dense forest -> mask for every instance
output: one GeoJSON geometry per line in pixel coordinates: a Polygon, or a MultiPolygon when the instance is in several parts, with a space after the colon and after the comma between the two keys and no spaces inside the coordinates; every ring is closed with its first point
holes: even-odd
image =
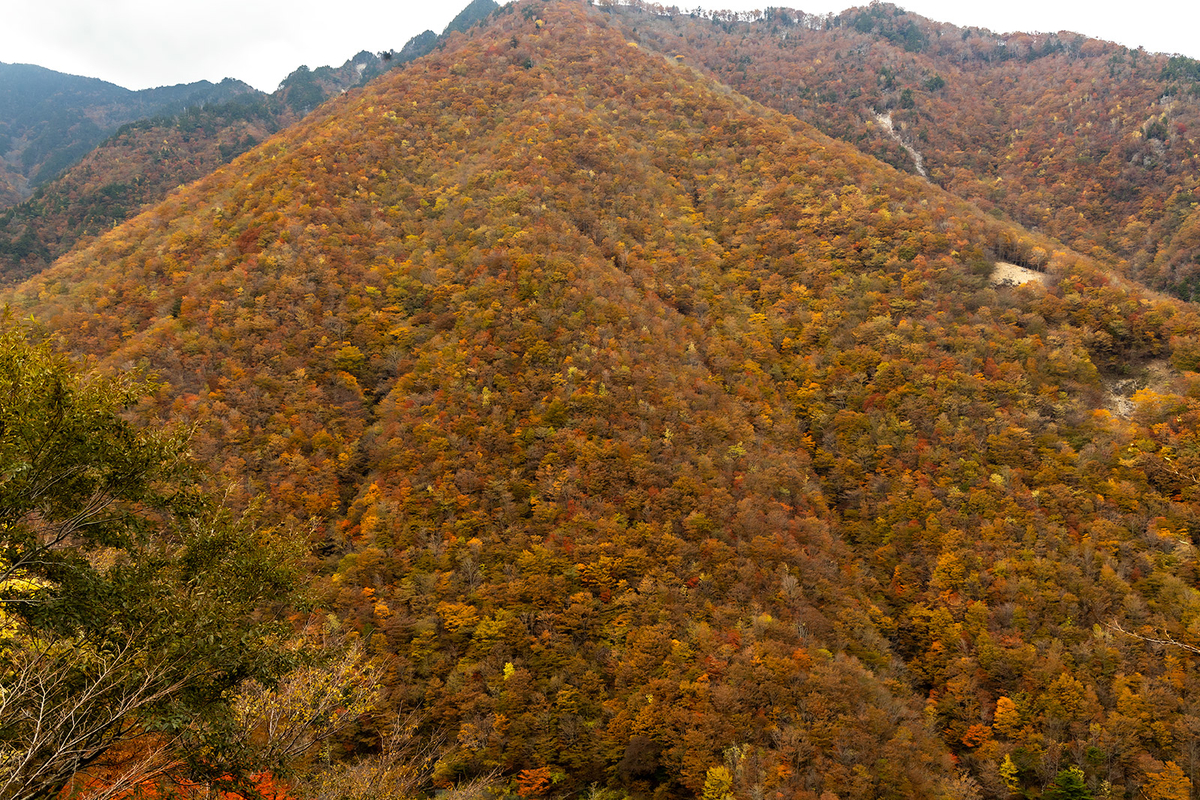
{"type": "MultiPolygon", "coordinates": [[[[11,283],[37,273],[80,242],[105,231],[164,198],[174,189],[208,174],[277,131],[292,125],[327,99],[429,53],[453,33],[468,31],[496,8],[495,0],[475,0],[454,18],[440,37],[429,30],[409,41],[399,52],[379,54],[362,51],[339,67],[296,68],[270,96],[250,89],[224,102],[197,91],[163,113],[128,121],[102,142],[57,143],[61,149],[47,153],[52,165],[44,167],[30,197],[24,199],[14,189],[7,197],[0,185],[0,281],[11,283]],[[80,161],[58,174],[60,169],[86,152],[80,161]]],[[[30,102],[23,95],[34,93],[36,82],[5,105],[0,94],[0,184],[8,162],[3,157],[8,150],[4,131],[25,125],[62,131],[61,115],[95,116],[97,100],[89,95],[52,105],[54,119],[45,119],[47,103],[30,102]]],[[[115,92],[119,88],[97,82],[115,92]]],[[[16,161],[16,149],[8,158],[16,161]]]]}
{"type": "Polygon", "coordinates": [[[1186,57],[1155,54],[1067,33],[1004,35],[932,21],[884,2],[823,16],[778,8],[762,14],[678,14],[635,3],[606,6],[630,36],[663,52],[677,54],[760,103],[794,115],[903,170],[927,175],[932,182],[988,210],[1050,235],[1147,284],[1191,300],[1200,279],[1200,218],[1196,211],[1196,131],[1200,123],[1200,63],[1186,57]]]}
{"type": "MultiPolygon", "coordinates": [[[[184,788],[246,779],[300,797],[484,796],[630,798],[1193,798],[1200,787],[1200,317],[1190,303],[1140,288],[1159,257],[1119,238],[1132,225],[1106,199],[1127,191],[1143,208],[1143,245],[1190,174],[1175,117],[1135,143],[1144,157],[1125,191],[1072,155],[1040,158],[1051,116],[1014,92],[1048,98],[1102,61],[1118,81],[1185,81],[1188,64],[1090,42],[1003,41],[874,6],[837,17],[684,15],[653,7],[530,0],[508,4],[428,54],[343,94],[6,291],[10,351],[70,362],[125,389],[99,413],[135,431],[171,430],[153,446],[128,433],[153,489],[162,464],[186,465],[184,485],[221,501],[128,498],[136,529],[209,531],[219,545],[184,545],[162,580],[188,582],[193,549],[229,563],[231,633],[255,645],[177,708],[152,707],[123,730],[181,731],[149,742],[207,757],[160,771],[184,788]],[[1031,219],[1013,194],[979,194],[989,174],[1029,192],[1084,177],[1101,182],[1086,231],[1031,219]],[[341,711],[292,751],[273,744],[270,705],[296,685],[334,686],[341,711]],[[975,129],[921,114],[987,115],[983,98],[1030,137],[990,172],[959,167],[975,129]],[[924,171],[854,103],[804,88],[879,70],[894,70],[857,94],[924,156],[924,171]],[[236,579],[255,558],[281,564],[266,585],[236,579]],[[1039,279],[1017,286],[994,279],[1007,261],[1036,271],[1039,279]],[[200,707],[229,724],[190,727],[177,721],[200,707]],[[823,71],[816,38],[835,43],[843,63],[823,71]],[[313,619],[338,632],[332,645],[312,632],[313,619]]],[[[73,583],[48,574],[27,593],[69,601],[80,581],[117,581],[92,540],[73,583]]],[[[71,617],[39,616],[5,597],[0,613],[76,643],[71,617]]],[[[32,503],[0,525],[28,536],[54,514],[32,503]]],[[[213,587],[179,601],[208,625],[213,587]]],[[[105,786],[108,773],[82,763],[77,786],[105,786]]],[[[120,539],[118,565],[150,558],[120,539]]],[[[0,554],[0,568],[17,563],[23,544],[0,554]]],[[[0,625],[6,648],[31,643],[0,625]]]]}

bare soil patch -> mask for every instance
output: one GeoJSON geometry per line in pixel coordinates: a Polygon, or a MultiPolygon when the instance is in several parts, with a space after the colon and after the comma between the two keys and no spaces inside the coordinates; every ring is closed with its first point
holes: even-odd
{"type": "Polygon", "coordinates": [[[992,286],[1016,286],[1032,282],[1046,283],[1048,276],[1044,273],[1007,262],[997,261],[990,281],[992,286]]]}

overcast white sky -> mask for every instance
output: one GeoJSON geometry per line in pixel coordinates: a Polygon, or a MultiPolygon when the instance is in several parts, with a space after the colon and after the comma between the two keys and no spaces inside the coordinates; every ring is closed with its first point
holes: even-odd
{"type": "MultiPolygon", "coordinates": [[[[237,78],[269,92],[297,66],[339,65],[361,50],[399,49],[408,39],[427,28],[439,33],[468,0],[103,0],[0,0],[0,62],[35,64],[63,72],[104,79],[134,89],[207,79],[237,78]]],[[[1200,59],[1200,3],[1195,0],[1148,0],[1135,4],[1105,0],[995,0],[986,3],[957,0],[908,0],[896,4],[936,20],[990,28],[998,32],[1068,30],[1161,52],[1178,52],[1200,59]]],[[[683,0],[678,6],[746,10],[774,5],[796,7],[811,13],[824,13],[867,3],[863,0],[754,0],[683,0]]]]}

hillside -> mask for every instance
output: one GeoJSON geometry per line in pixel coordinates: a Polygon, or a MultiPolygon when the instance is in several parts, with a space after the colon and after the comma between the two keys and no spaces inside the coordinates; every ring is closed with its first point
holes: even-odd
{"type": "Polygon", "coordinates": [[[384,62],[379,56],[362,52],[338,68],[322,67],[312,71],[302,66],[289,75],[272,95],[248,94],[225,103],[192,106],[180,111],[125,124],[63,174],[36,189],[29,198],[0,214],[0,277],[10,283],[36,273],[73,247],[79,239],[95,236],[136,214],[143,206],[161,201],[168,193],[209,173],[283,128],[296,122],[326,99],[379,74],[384,62]]]}
{"type": "MultiPolygon", "coordinates": [[[[261,504],[264,519],[311,542],[314,604],[340,618],[386,661],[389,706],[421,711],[424,741],[440,744],[434,786],[485,776],[526,795],[611,790],[610,797],[909,797],[1049,797],[1076,781],[1095,797],[1165,796],[1196,781],[1200,675],[1189,651],[1122,632],[1198,646],[1200,321],[1191,307],[1108,281],[1103,264],[1000,219],[632,40],[608,12],[575,2],[510,3],[467,36],[341,97],[4,294],[16,314],[100,369],[150,369],[165,382],[141,413],[195,427],[194,447],[234,505],[261,504]],[[1163,382],[1134,396],[1128,418],[1105,412],[1107,376],[1139,377],[1154,364],[1163,382]],[[998,256],[1046,271],[1047,283],[994,288],[988,280],[998,256]]],[[[387,723],[381,716],[358,731],[362,750],[387,723]]]]}
{"type": "MultiPolygon", "coordinates": [[[[359,53],[339,67],[296,68],[270,96],[251,91],[226,102],[212,102],[172,108],[123,125],[116,133],[93,147],[80,145],[71,151],[88,150],[78,163],[35,189],[28,198],[16,190],[27,183],[15,172],[8,195],[4,194],[5,161],[0,160],[0,210],[0,232],[0,282],[11,283],[37,273],[84,239],[97,235],[133,216],[145,206],[163,200],[168,193],[209,173],[272,134],[292,124],[326,100],[432,51],[452,33],[468,31],[496,8],[495,0],[475,0],[452,21],[441,37],[429,31],[411,39],[399,52],[385,54],[359,53]]],[[[41,96],[24,98],[29,105],[50,101],[41,96]]],[[[0,136],[0,154],[5,150],[0,136]]]]}
{"type": "Polygon", "coordinates": [[[1193,60],[1137,51],[1070,33],[1004,35],[932,21],[885,2],[822,17],[782,8],[758,15],[671,15],[650,3],[607,7],[630,37],[669,55],[676,54],[759,102],[796,116],[908,172],[918,173],[913,153],[919,156],[931,181],[989,210],[1052,236],[1148,284],[1187,298],[1193,297],[1200,270],[1195,203],[1195,165],[1200,156],[1194,133],[1200,126],[1200,65],[1193,60]],[[890,119],[895,136],[881,122],[881,115],[890,119]]]}

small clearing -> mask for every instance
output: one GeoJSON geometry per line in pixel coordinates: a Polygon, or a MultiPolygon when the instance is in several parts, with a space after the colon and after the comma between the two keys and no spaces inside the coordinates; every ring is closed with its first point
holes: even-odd
{"type": "Polygon", "coordinates": [[[1027,283],[1034,282],[1045,283],[1048,276],[1044,273],[1003,261],[997,261],[990,282],[993,287],[1008,286],[1017,286],[1027,283]]]}
{"type": "Polygon", "coordinates": [[[1166,359],[1151,359],[1142,366],[1134,377],[1101,379],[1106,391],[1104,407],[1117,417],[1128,418],[1134,409],[1133,397],[1139,390],[1146,389],[1162,392],[1167,391],[1177,374],[1166,359]]]}

